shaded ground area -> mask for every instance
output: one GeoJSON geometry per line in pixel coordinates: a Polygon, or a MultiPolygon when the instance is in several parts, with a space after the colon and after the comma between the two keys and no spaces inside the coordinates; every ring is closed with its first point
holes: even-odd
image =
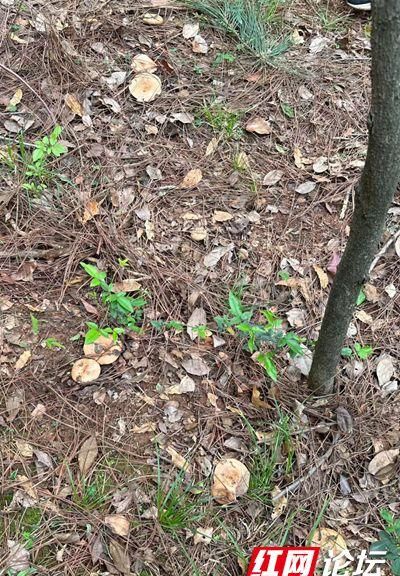
{"type": "MultiPolygon", "coordinates": [[[[377,262],[356,313],[346,346],[351,352],[339,368],[337,393],[329,398],[310,399],[302,372],[307,371],[307,354],[293,361],[284,348],[275,355],[278,377],[274,383],[243,345],[237,328],[219,330],[215,316],[227,315],[229,292],[239,295],[244,309],[254,308],[254,321],[263,326],[262,309],[271,311],[312,350],[332,278],[346,240],[353,203],[353,192],[365,157],[370,24],[367,18],[350,16],[341,3],[292,2],[280,10],[276,30],[291,37],[293,45],[274,66],[264,66],[221,31],[215,31],[204,17],[171,4],[76,3],[18,4],[0,0],[1,43],[0,334],[2,512],[0,517],[1,565],[40,574],[244,574],[254,545],[317,542],[340,534],[350,551],[368,549],[382,527],[379,511],[388,508],[398,517],[399,406],[396,376],[399,359],[399,255],[392,244],[377,262]],[[87,321],[108,327],[107,309],[80,264],[83,260],[107,272],[109,281],[136,280],[145,302],[137,331],[125,329],[122,354],[115,363],[103,366],[100,378],[85,386],[71,379],[71,366],[81,355],[87,321]],[[214,465],[225,457],[239,458],[250,470],[250,491],[229,506],[221,506],[210,496],[214,465]],[[135,75],[131,61],[140,53],[154,60],[163,91],[154,101],[138,103],[127,88],[135,75]],[[57,123],[64,128],[59,140],[68,152],[49,160],[42,180],[29,176],[30,155],[38,140],[49,135],[57,123]],[[182,37],[183,25],[198,23],[208,53],[193,53],[193,40],[182,37]],[[185,326],[196,308],[200,310],[202,331],[189,334],[185,326]],[[262,121],[264,134],[251,133],[253,120],[262,121]]],[[[388,217],[386,242],[399,228],[400,205],[398,197],[388,217]]]]}

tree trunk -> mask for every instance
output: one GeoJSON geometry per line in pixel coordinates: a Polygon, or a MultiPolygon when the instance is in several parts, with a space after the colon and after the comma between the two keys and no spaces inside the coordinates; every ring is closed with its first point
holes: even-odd
{"type": "Polygon", "coordinates": [[[356,193],[355,207],[348,242],[337,271],[330,294],[315,351],[309,378],[309,386],[315,393],[322,394],[332,392],[335,375],[342,347],[361,287],[368,277],[369,269],[375,255],[384,230],[386,217],[400,179],[400,0],[372,0],[372,103],[369,121],[369,139],[366,163],[356,193]]]}

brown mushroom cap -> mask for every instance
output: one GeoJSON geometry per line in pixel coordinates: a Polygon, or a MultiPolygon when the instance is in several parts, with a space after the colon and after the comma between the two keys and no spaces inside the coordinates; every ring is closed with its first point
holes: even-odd
{"type": "Polygon", "coordinates": [[[74,363],[72,367],[71,374],[72,379],[76,382],[81,383],[87,383],[91,382],[95,380],[100,376],[101,370],[99,363],[92,359],[88,358],[81,358],[74,363]]]}
{"type": "Polygon", "coordinates": [[[154,74],[146,72],[143,72],[136,75],[132,80],[129,85],[129,90],[132,96],[139,102],[149,102],[153,100],[162,93],[162,87],[160,78],[154,74]]]}
{"type": "Polygon", "coordinates": [[[115,341],[111,335],[109,336],[101,336],[92,343],[83,345],[83,349],[84,355],[89,358],[94,359],[98,364],[103,365],[111,364],[117,360],[122,351],[122,346],[119,341],[115,341]]]}

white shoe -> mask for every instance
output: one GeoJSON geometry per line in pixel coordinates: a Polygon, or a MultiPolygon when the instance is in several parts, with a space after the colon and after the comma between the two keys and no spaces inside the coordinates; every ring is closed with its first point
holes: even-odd
{"type": "Polygon", "coordinates": [[[370,1],[362,0],[347,0],[347,4],[352,8],[356,10],[365,10],[370,11],[371,9],[371,3],[370,1]]]}

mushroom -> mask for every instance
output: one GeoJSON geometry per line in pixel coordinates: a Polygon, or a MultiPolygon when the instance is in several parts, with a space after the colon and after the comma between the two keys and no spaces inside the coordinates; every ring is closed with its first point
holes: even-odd
{"type": "Polygon", "coordinates": [[[132,80],[129,85],[129,90],[132,96],[139,102],[149,102],[153,100],[162,93],[162,87],[160,78],[154,74],[146,72],[143,72],[136,75],[132,80]]]}
{"type": "Polygon", "coordinates": [[[78,383],[89,383],[95,380],[100,376],[101,370],[100,364],[94,360],[89,358],[81,358],[73,364],[71,372],[71,376],[74,381],[78,383]]]}
{"type": "Polygon", "coordinates": [[[122,346],[120,342],[114,340],[112,336],[103,336],[101,335],[92,343],[84,345],[83,350],[85,357],[93,359],[100,365],[106,365],[111,364],[117,360],[122,351],[122,346]]]}

